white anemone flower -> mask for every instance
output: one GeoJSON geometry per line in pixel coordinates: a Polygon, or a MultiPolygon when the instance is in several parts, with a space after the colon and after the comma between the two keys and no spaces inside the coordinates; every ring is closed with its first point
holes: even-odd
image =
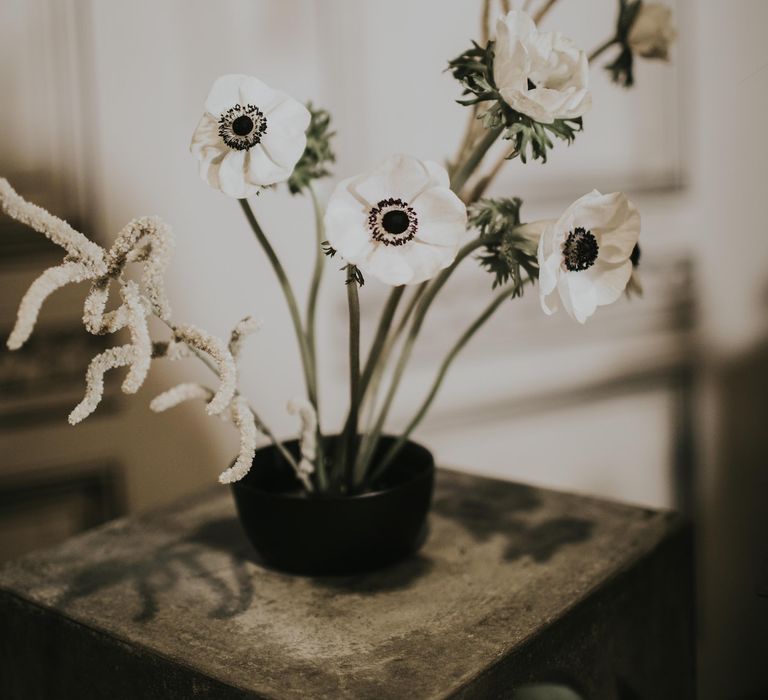
{"type": "Polygon", "coordinates": [[[213,187],[232,197],[244,198],[255,194],[259,189],[288,179],[306,146],[306,130],[310,121],[310,113],[301,103],[282,92],[273,89],[254,77],[236,74],[221,76],[214,83],[205,103],[205,112],[193,134],[190,150],[198,160],[201,177],[213,187]]]}
{"type": "Polygon", "coordinates": [[[512,11],[497,20],[495,53],[493,69],[496,84],[503,99],[514,110],[540,123],[552,123],[555,119],[577,118],[586,113],[591,107],[591,95],[589,89],[589,69],[587,56],[572,40],[559,33],[539,32],[532,18],[523,11],[512,11]]]}
{"type": "Polygon", "coordinates": [[[670,46],[676,38],[676,31],[672,24],[672,12],[670,8],[658,3],[650,2],[642,2],[640,8],[627,37],[628,44],[634,52],[645,58],[667,60],[670,46]]]}
{"type": "Polygon", "coordinates": [[[420,283],[430,278],[453,262],[466,232],[467,214],[465,205],[449,188],[449,178],[445,169],[433,162],[402,155],[394,155],[370,172],[341,181],[330,198],[325,216],[326,235],[330,245],[349,263],[355,265],[365,274],[370,274],[387,284],[395,286],[420,283]]]}
{"type": "Polygon", "coordinates": [[[526,226],[529,232],[541,230],[538,249],[540,302],[545,313],[552,314],[559,308],[558,298],[568,314],[581,323],[593,314],[598,306],[612,303],[619,298],[630,280],[633,269],[632,257],[640,232],[640,217],[636,208],[623,193],[602,194],[595,190],[572,203],[559,219],[533,223],[526,226]]]}

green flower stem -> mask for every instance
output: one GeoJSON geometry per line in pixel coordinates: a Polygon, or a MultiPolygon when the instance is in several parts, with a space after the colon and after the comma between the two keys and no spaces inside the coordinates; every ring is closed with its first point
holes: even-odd
{"type": "Polygon", "coordinates": [[[462,189],[477,167],[489,149],[493,144],[501,133],[503,129],[501,126],[496,128],[488,129],[483,137],[477,144],[464,163],[457,170],[454,174],[451,180],[451,188],[456,194],[460,193],[462,189]]]}
{"type": "MultiPolygon", "coordinates": [[[[322,248],[322,243],[324,239],[324,229],[322,211],[316,192],[311,183],[307,187],[311,196],[315,220],[316,242],[316,253],[312,277],[307,301],[306,318],[306,333],[311,359],[313,374],[317,382],[318,372],[318,365],[316,339],[316,316],[318,295],[325,267],[325,255],[322,248]]],[[[320,423],[318,418],[317,442],[316,473],[319,488],[322,492],[328,485],[328,477],[325,465],[325,452],[320,423]]]]}
{"type": "Polygon", "coordinates": [[[353,467],[356,457],[358,437],[358,419],[360,388],[360,312],[358,286],[355,276],[355,267],[348,264],[346,282],[349,313],[350,401],[349,417],[343,439],[345,445],[344,452],[344,458],[339,461],[338,468],[344,472],[344,484],[351,490],[353,483],[353,467]]]}
{"type": "MultiPolygon", "coordinates": [[[[388,334],[371,374],[367,391],[364,395],[367,402],[367,415],[365,420],[366,428],[362,436],[360,451],[364,453],[369,446],[380,384],[390,355],[394,347],[401,336],[415,308],[418,301],[428,285],[428,282],[423,282],[415,288],[414,292],[398,322],[394,330],[388,334]]],[[[362,483],[364,475],[361,470],[361,459],[357,459],[354,476],[356,485],[362,483]]],[[[361,406],[365,404],[365,401],[361,401],[361,406]]]]}
{"type": "Polygon", "coordinates": [[[618,43],[618,39],[614,36],[601,45],[590,53],[588,57],[588,60],[590,63],[600,56],[606,50],[616,43],[618,43]]]}
{"type": "Polygon", "coordinates": [[[284,294],[294,326],[299,346],[309,401],[317,413],[318,407],[316,381],[313,369],[312,355],[307,338],[304,332],[298,305],[291,286],[284,269],[271,245],[259,224],[253,212],[247,199],[239,199],[241,206],[256,237],[268,258],[283,290],[284,294]]]}
{"type": "MultiPolygon", "coordinates": [[[[402,285],[393,288],[382,311],[376,333],[373,341],[363,370],[360,379],[357,398],[350,402],[350,408],[341,434],[347,435],[351,429],[352,423],[356,416],[359,412],[360,408],[363,404],[366,393],[372,377],[378,366],[378,362],[385,345],[397,307],[406,287],[402,285]]],[[[343,453],[344,441],[340,441],[335,456],[335,463],[339,464],[345,460],[343,453]]]]}
{"type": "Polygon", "coordinates": [[[378,327],[361,377],[359,402],[362,403],[372,376],[386,344],[391,328],[393,319],[400,301],[405,290],[405,285],[400,285],[392,290],[382,312],[378,327]]]}
{"type": "Polygon", "coordinates": [[[414,430],[421,422],[428,411],[440,388],[449,368],[456,357],[473,336],[485,323],[502,303],[513,295],[514,291],[507,290],[496,296],[479,317],[474,321],[453,346],[443,361],[430,390],[414,417],[374,470],[370,474],[369,483],[374,483],[385,471],[395,458],[414,430]]]}
{"type": "Polygon", "coordinates": [[[535,23],[537,24],[541,21],[554,5],[558,0],[546,0],[544,4],[534,16],[533,18],[535,23]]]}
{"type": "Polygon", "coordinates": [[[483,243],[478,237],[461,248],[453,263],[436,277],[428,287],[417,307],[410,330],[402,348],[401,353],[394,371],[391,383],[378,417],[371,431],[366,452],[361,457],[362,461],[360,469],[363,474],[367,473],[384,425],[401,380],[427,312],[434,298],[462,260],[483,243]]]}
{"type": "Polygon", "coordinates": [[[486,175],[479,179],[468,198],[467,203],[470,204],[478,200],[484,193],[487,188],[498,174],[506,162],[515,158],[519,155],[518,151],[514,150],[510,153],[503,152],[492,168],[486,175]]]}
{"type": "Polygon", "coordinates": [[[307,339],[312,359],[313,369],[317,377],[316,336],[316,314],[318,294],[325,266],[325,255],[322,248],[322,243],[324,239],[324,233],[322,213],[318,198],[314,189],[310,183],[308,187],[312,201],[315,218],[316,240],[317,246],[312,278],[308,295],[306,315],[306,329],[307,339]]]}

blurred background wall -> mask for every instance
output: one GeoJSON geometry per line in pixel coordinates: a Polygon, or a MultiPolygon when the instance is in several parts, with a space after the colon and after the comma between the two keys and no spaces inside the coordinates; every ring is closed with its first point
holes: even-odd
{"type": "MultiPolygon", "coordinates": [[[[557,216],[572,200],[592,189],[627,191],[643,215],[643,298],[601,310],[584,328],[564,316],[543,317],[532,294],[501,311],[461,357],[419,435],[444,464],[479,473],[690,512],[697,520],[702,697],[762,697],[768,690],[764,669],[768,623],[768,461],[764,433],[768,411],[768,344],[766,333],[768,238],[763,214],[768,160],[761,119],[768,110],[768,48],[762,38],[768,5],[760,0],[673,2],[679,35],[670,65],[638,60],[637,86],[628,92],[611,84],[602,68],[593,67],[594,107],[573,147],[556,146],[549,165],[511,163],[490,194],[523,196],[525,219],[557,216]]],[[[442,69],[478,35],[480,2],[312,0],[163,0],[4,0],[0,5],[0,172],[20,190],[105,244],[135,215],[158,214],[173,225],[178,242],[168,280],[175,317],[224,336],[248,312],[264,319],[264,330],[249,342],[242,385],[281,435],[296,430],[283,406],[302,389],[295,345],[281,295],[236,203],[201,182],[187,145],[211,83],[220,73],[243,72],[331,110],[336,125],[337,175],[358,173],[394,151],[439,161],[452,155],[466,119],[456,85],[442,69]]],[[[194,363],[158,364],[137,398],[120,396],[118,377],[110,377],[104,409],[74,429],[64,419],[81,394],[84,368],[100,346],[78,327],[82,288],[50,299],[33,344],[20,353],[0,353],[0,553],[7,557],[123,512],[144,510],[212,484],[237,448],[235,431],[190,405],[157,417],[146,408],[151,396],[179,381],[202,375],[194,363]]],[[[488,293],[490,280],[469,264],[447,290],[427,326],[392,421],[401,426],[430,383],[435,363],[488,293]]],[[[314,238],[310,203],[280,190],[259,196],[255,208],[302,296],[308,285],[314,238]]],[[[321,388],[326,428],[338,426],[345,399],[345,313],[342,277],[330,262],[320,312],[321,388]]],[[[7,331],[24,288],[57,254],[32,234],[0,221],[0,324],[7,331]]],[[[613,0],[560,0],[544,22],[590,50],[611,35],[615,12],[613,0]]],[[[386,291],[372,279],[362,291],[364,311],[374,313],[386,291]]]]}

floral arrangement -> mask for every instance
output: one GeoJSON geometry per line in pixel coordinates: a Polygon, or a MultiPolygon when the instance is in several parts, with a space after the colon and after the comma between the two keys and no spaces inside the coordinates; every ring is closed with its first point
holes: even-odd
{"type": "Polygon", "coordinates": [[[592,105],[589,65],[614,46],[620,51],[607,68],[615,83],[632,86],[634,58],[666,59],[673,32],[668,8],[639,0],[620,0],[614,35],[589,55],[563,34],[540,31],[538,26],[556,0],[546,0],[533,15],[501,5],[505,13],[490,27],[491,2],[484,1],[484,36],[447,65],[463,90],[459,101],[471,114],[457,154],[446,164],[396,154],[368,171],[339,181],[323,210],[313,183],[329,175],[334,158],[329,114],[246,75],[224,75],[214,82],[190,146],[204,181],[238,201],[282,288],[297,338],[306,386],[306,398],[289,402],[288,409],[300,422],[298,456],[279,441],[238,387],[238,367],[244,341],[259,326],[250,316],[236,323],[227,342],[193,326],[173,320],[162,280],[173,248],[170,228],[157,217],[138,218],[127,224],[107,250],[50,213],[22,199],[4,179],[0,179],[0,204],[4,213],[48,237],[66,252],[62,263],[45,271],[24,295],[7,345],[18,350],[32,334],[41,305],[54,291],[72,282],[90,282],[82,317],[88,333],[113,334],[126,328],[129,341],[96,355],[87,369],[85,398],[68,415],[73,426],[94,413],[103,395],[105,373],[126,366],[122,391],[134,394],[143,384],[153,359],[195,356],[209,367],[218,384],[181,383],[153,399],[151,409],[162,412],[185,401],[203,400],[207,414],[228,418],[241,434],[239,456],[219,477],[222,484],[239,480],[250,470],[258,444],[266,440],[275,445],[307,492],[351,494],[374,488],[429,409],[454,358],[495,311],[537,280],[542,310],[549,315],[561,308],[583,324],[597,309],[640,287],[634,271],[638,263],[640,220],[636,207],[622,194],[592,191],[571,204],[558,218],[525,223],[519,198],[483,198],[486,189],[507,161],[545,160],[556,139],[570,144],[583,128],[583,119],[592,105]],[[493,299],[453,344],[439,366],[432,386],[410,422],[382,457],[377,451],[393,401],[430,306],[458,266],[472,255],[492,276],[493,299]],[[315,333],[316,305],[327,257],[341,260],[349,307],[349,411],[340,435],[331,440],[321,428],[315,333]],[[293,195],[309,195],[316,214],[317,254],[305,312],[301,312],[291,284],[248,199],[284,182],[293,195]],[[361,362],[359,291],[368,275],[391,287],[365,362],[361,362]],[[148,323],[153,316],[169,328],[166,340],[152,340],[148,323]],[[485,157],[496,142],[505,144],[501,159],[486,167],[485,157]]]}

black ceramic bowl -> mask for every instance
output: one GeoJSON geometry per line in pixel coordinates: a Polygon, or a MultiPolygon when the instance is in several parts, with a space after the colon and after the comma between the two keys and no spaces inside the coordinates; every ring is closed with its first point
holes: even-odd
{"type": "MultiPolygon", "coordinates": [[[[272,445],[257,451],[252,468],[246,477],[232,486],[239,518],[249,540],[265,564],[288,572],[307,575],[347,574],[371,570],[391,564],[410,555],[420,547],[426,536],[426,519],[431,503],[435,471],[433,456],[426,448],[408,441],[376,491],[349,496],[308,495],[299,490],[299,483],[290,467],[272,445]]],[[[378,452],[380,456],[392,443],[394,438],[383,437],[378,452]]],[[[295,440],[285,444],[294,455],[298,449],[295,440]]]]}

